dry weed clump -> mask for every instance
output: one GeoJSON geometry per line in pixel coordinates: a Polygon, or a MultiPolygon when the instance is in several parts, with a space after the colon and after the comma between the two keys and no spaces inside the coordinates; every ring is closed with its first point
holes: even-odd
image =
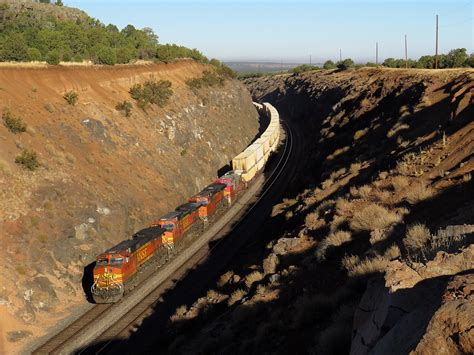
{"type": "Polygon", "coordinates": [[[391,185],[394,191],[400,191],[408,187],[410,182],[408,178],[406,176],[400,175],[395,175],[391,180],[391,185]]]}
{"type": "Polygon", "coordinates": [[[176,322],[185,319],[185,316],[187,312],[187,307],[186,305],[182,305],[176,309],[175,313],[171,316],[170,320],[173,322],[176,322]]]}
{"type": "Polygon", "coordinates": [[[349,276],[361,276],[376,273],[383,272],[386,270],[389,260],[381,256],[377,256],[373,258],[367,258],[354,265],[347,269],[349,276]]]}
{"type": "Polygon", "coordinates": [[[348,171],[344,168],[342,168],[332,172],[331,173],[329,177],[329,178],[333,180],[336,180],[346,173],[348,171]]]}
{"type": "Polygon", "coordinates": [[[217,284],[217,286],[221,288],[225,286],[225,285],[229,283],[229,282],[232,278],[234,276],[234,272],[232,271],[228,271],[222,275],[221,276],[218,281],[217,284]]]}
{"type": "Polygon", "coordinates": [[[328,248],[333,246],[335,247],[340,246],[345,243],[351,241],[352,239],[351,233],[347,231],[337,231],[329,235],[318,244],[317,249],[315,253],[316,257],[321,261],[325,259],[326,255],[325,255],[328,248]]]}
{"type": "Polygon", "coordinates": [[[228,305],[231,306],[238,302],[239,301],[246,295],[246,291],[242,289],[237,289],[231,294],[228,300],[228,305]]]}
{"type": "Polygon", "coordinates": [[[245,279],[245,284],[249,289],[253,284],[253,283],[257,282],[263,279],[264,275],[260,272],[258,271],[254,271],[246,276],[245,279]]]}
{"type": "Polygon", "coordinates": [[[322,182],[321,186],[323,190],[324,190],[331,187],[333,185],[334,181],[330,178],[326,179],[326,180],[322,182]]]}
{"type": "Polygon", "coordinates": [[[305,226],[310,230],[316,230],[324,226],[326,223],[323,219],[319,219],[319,215],[318,212],[310,212],[305,218],[305,226]]]}
{"type": "Polygon", "coordinates": [[[350,148],[349,146],[345,146],[345,147],[337,149],[331,154],[326,157],[326,160],[333,160],[338,156],[348,151],[350,148]]]}
{"type": "Polygon", "coordinates": [[[356,131],[353,137],[354,140],[358,140],[364,136],[366,135],[369,130],[368,126],[367,128],[360,130],[356,131]]]}
{"type": "Polygon", "coordinates": [[[348,200],[344,198],[339,198],[336,202],[335,206],[336,208],[336,214],[340,216],[350,216],[353,214],[354,208],[353,204],[348,200]]]}
{"type": "Polygon", "coordinates": [[[389,260],[393,260],[398,258],[402,255],[401,254],[399,247],[395,244],[392,244],[385,252],[383,256],[385,258],[389,260]]]}
{"type": "Polygon", "coordinates": [[[362,168],[362,164],[360,163],[352,163],[350,166],[350,171],[353,175],[354,174],[358,173],[361,168],[362,168]]]}
{"type": "Polygon", "coordinates": [[[360,209],[355,211],[352,220],[350,221],[350,225],[351,229],[358,232],[363,231],[369,231],[377,229],[384,229],[396,223],[400,222],[401,218],[399,215],[379,205],[371,203],[366,206],[360,209]]]}
{"type": "Polygon", "coordinates": [[[403,242],[406,248],[411,251],[421,250],[424,246],[425,247],[431,236],[429,229],[423,224],[416,223],[408,227],[405,238],[403,242]]]}
{"type": "Polygon", "coordinates": [[[414,183],[407,189],[406,190],[405,197],[407,201],[411,204],[415,204],[424,200],[431,198],[435,193],[434,189],[429,186],[425,186],[427,185],[422,181],[416,183],[414,183]]]}
{"type": "Polygon", "coordinates": [[[359,256],[355,255],[345,255],[341,261],[341,265],[344,269],[348,271],[353,269],[360,263],[360,259],[359,256]]]}
{"type": "Polygon", "coordinates": [[[399,132],[403,130],[409,129],[411,127],[407,124],[396,124],[388,131],[387,136],[387,138],[390,138],[397,134],[399,132]]]}

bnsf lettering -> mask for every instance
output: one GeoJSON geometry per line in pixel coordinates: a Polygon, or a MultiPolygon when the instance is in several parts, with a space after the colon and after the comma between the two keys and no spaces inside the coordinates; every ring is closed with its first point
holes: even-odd
{"type": "Polygon", "coordinates": [[[147,250],[145,247],[145,249],[138,251],[137,256],[138,261],[141,261],[146,258],[148,253],[147,254],[147,250]]]}

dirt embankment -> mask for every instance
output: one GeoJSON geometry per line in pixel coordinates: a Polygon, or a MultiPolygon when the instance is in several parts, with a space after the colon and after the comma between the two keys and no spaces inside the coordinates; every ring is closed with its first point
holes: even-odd
{"type": "Polygon", "coordinates": [[[41,68],[9,67],[0,69],[0,112],[22,120],[26,125],[26,132],[14,133],[10,129],[16,124],[1,122],[0,127],[0,292],[0,353],[3,341],[6,350],[19,349],[24,338],[43,335],[47,328],[66,315],[68,310],[85,302],[81,282],[84,266],[91,262],[95,255],[123,239],[181,203],[189,196],[197,192],[217,176],[217,171],[245,148],[258,132],[258,115],[244,86],[236,81],[226,81],[223,87],[212,87],[193,92],[184,82],[188,79],[198,77],[209,67],[190,61],[181,61],[173,64],[157,64],[104,67],[57,67],[41,68]],[[132,85],[152,79],[171,81],[173,94],[169,103],[163,108],[152,105],[144,111],[134,104],[129,118],[115,109],[117,103],[126,100],[133,102],[128,91],[132,85]],[[25,149],[36,153],[40,166],[33,172],[14,162],[25,149]],[[76,105],[70,105],[62,96],[73,89],[79,97],[76,105]]]}
{"type": "Polygon", "coordinates": [[[323,71],[249,79],[245,82],[256,100],[272,102],[284,118],[293,122],[304,134],[307,155],[294,179],[288,198],[276,206],[266,223],[265,232],[235,260],[231,269],[217,281],[215,287],[192,304],[180,306],[170,321],[168,334],[159,345],[171,352],[236,353],[260,352],[342,354],[431,352],[433,338],[439,353],[471,352],[473,347],[472,271],[473,267],[474,208],[472,175],[474,168],[474,70],[413,70],[361,69],[341,72],[323,71]],[[444,321],[453,326],[443,328],[444,321]]]}

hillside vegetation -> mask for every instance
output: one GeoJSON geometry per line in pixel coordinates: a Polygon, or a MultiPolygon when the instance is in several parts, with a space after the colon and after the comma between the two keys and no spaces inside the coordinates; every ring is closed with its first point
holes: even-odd
{"type": "Polygon", "coordinates": [[[315,71],[294,75],[279,75],[245,80],[256,100],[271,102],[301,135],[305,153],[285,199],[275,207],[262,232],[255,236],[255,242],[244,249],[224,271],[219,280],[193,302],[178,307],[169,322],[167,331],[158,331],[156,344],[172,353],[288,353],[338,354],[435,353],[472,353],[474,349],[472,338],[474,267],[474,209],[472,176],[474,168],[474,96],[474,72],[470,70],[406,70],[373,68],[348,71],[315,71]]]}
{"type": "MultiPolygon", "coordinates": [[[[162,45],[158,43],[158,37],[151,28],[136,29],[133,25],[128,25],[120,30],[113,24],[106,25],[79,10],[47,3],[21,2],[10,0],[1,0],[0,5],[0,61],[46,61],[50,64],[57,64],[61,61],[68,62],[80,62],[84,60],[89,60],[98,64],[112,65],[118,63],[128,63],[133,60],[139,59],[148,60],[168,61],[178,58],[190,58],[205,63],[210,62],[200,51],[173,44],[162,45]]],[[[211,64],[221,65],[215,59],[211,64]]]]}

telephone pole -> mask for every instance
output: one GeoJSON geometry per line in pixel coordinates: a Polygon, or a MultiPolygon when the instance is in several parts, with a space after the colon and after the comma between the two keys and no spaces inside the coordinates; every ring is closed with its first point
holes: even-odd
{"type": "Polygon", "coordinates": [[[405,64],[406,68],[408,68],[408,64],[407,51],[407,36],[405,33],[405,64]]]}
{"type": "Polygon", "coordinates": [[[436,15],[436,44],[435,61],[435,69],[439,68],[438,67],[438,15],[436,15]]]}
{"type": "Polygon", "coordinates": [[[340,49],[339,54],[339,62],[342,62],[342,49],[340,49]]]}
{"type": "Polygon", "coordinates": [[[378,42],[376,42],[376,65],[378,65],[378,42]]]}

